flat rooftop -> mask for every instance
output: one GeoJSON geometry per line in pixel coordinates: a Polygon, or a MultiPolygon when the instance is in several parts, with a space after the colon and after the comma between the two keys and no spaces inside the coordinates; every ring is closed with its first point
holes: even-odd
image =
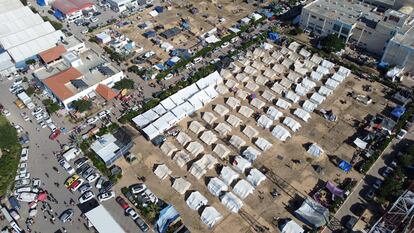
{"type": "Polygon", "coordinates": [[[400,44],[410,47],[414,47],[414,27],[411,28],[403,34],[399,34],[399,33],[395,35],[392,39],[394,41],[400,44]]]}

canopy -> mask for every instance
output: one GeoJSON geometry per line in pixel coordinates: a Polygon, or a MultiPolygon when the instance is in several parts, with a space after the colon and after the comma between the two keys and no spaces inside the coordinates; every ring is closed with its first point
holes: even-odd
{"type": "MultiPolygon", "coordinates": [[[[256,160],[259,155],[260,157],[261,152],[256,149],[253,147],[249,146],[246,150],[244,150],[242,154],[248,161],[252,163],[256,160]]],[[[244,170],[243,171],[244,173],[244,170]]]]}
{"type": "Polygon", "coordinates": [[[264,107],[265,106],[265,102],[264,102],[261,100],[257,98],[253,98],[255,99],[251,100],[251,105],[257,108],[258,109],[260,109],[264,107]]]}
{"type": "Polygon", "coordinates": [[[310,119],[308,118],[311,118],[310,113],[300,108],[298,108],[294,111],[294,115],[295,115],[300,118],[304,121],[306,122],[310,119]]]}
{"type": "Polygon", "coordinates": [[[292,91],[288,91],[285,96],[285,98],[289,99],[290,100],[294,103],[296,103],[300,100],[300,96],[299,96],[292,91]]]}
{"type": "Polygon", "coordinates": [[[226,192],[221,198],[221,203],[229,210],[234,213],[238,213],[238,211],[242,208],[243,204],[243,203],[237,196],[230,192],[226,192]]]}
{"type": "Polygon", "coordinates": [[[201,215],[201,219],[204,224],[205,224],[210,228],[211,228],[224,217],[213,207],[210,206],[205,208],[201,215]]]}
{"type": "Polygon", "coordinates": [[[268,117],[272,120],[277,120],[284,115],[283,114],[283,113],[275,108],[276,107],[270,106],[267,111],[266,113],[268,117]]]}
{"type": "Polygon", "coordinates": [[[266,129],[270,128],[273,122],[274,121],[270,119],[265,115],[261,115],[259,119],[257,121],[257,125],[265,129],[266,129]]]}
{"type": "Polygon", "coordinates": [[[173,158],[173,161],[181,168],[185,166],[191,159],[190,154],[189,156],[186,152],[182,151],[178,151],[180,152],[177,152],[173,158]]]}
{"type": "Polygon", "coordinates": [[[278,94],[282,94],[285,89],[286,91],[286,88],[280,84],[276,82],[275,82],[271,89],[273,91],[278,94]]]}
{"type": "Polygon", "coordinates": [[[342,160],[338,166],[339,168],[346,172],[349,172],[351,170],[352,166],[351,164],[343,160],[342,160]]]}
{"type": "Polygon", "coordinates": [[[207,188],[213,196],[219,197],[221,193],[228,190],[228,187],[223,181],[216,177],[212,177],[214,178],[211,178],[207,186],[207,188]]]}
{"type": "Polygon", "coordinates": [[[271,143],[265,139],[260,137],[255,141],[255,145],[260,149],[263,151],[265,151],[271,148],[272,147],[272,143],[271,143]]]}
{"type": "Polygon", "coordinates": [[[255,111],[250,108],[246,106],[241,106],[238,112],[239,113],[245,117],[248,118],[252,117],[251,116],[254,112],[255,111]]]}
{"type": "Polygon", "coordinates": [[[230,149],[228,149],[225,145],[221,144],[217,144],[214,148],[213,152],[217,154],[217,156],[218,156],[222,159],[223,159],[227,158],[230,153],[230,149]]]}
{"type": "Polygon", "coordinates": [[[229,109],[224,106],[220,104],[217,104],[214,108],[213,110],[222,117],[228,113],[229,113],[229,109]]]}
{"type": "Polygon", "coordinates": [[[186,201],[187,205],[193,210],[197,210],[203,206],[207,205],[208,204],[208,200],[198,191],[193,191],[189,196],[186,201]]]}
{"type": "Polygon", "coordinates": [[[232,130],[231,126],[226,123],[222,122],[220,123],[214,128],[219,134],[220,135],[225,136],[232,130]]]}
{"type": "Polygon", "coordinates": [[[242,199],[244,199],[249,195],[253,193],[254,189],[254,188],[250,183],[243,179],[239,180],[235,186],[234,185],[233,191],[236,195],[242,199]]]}
{"type": "Polygon", "coordinates": [[[169,98],[162,100],[160,103],[167,111],[172,109],[176,107],[176,105],[172,100],[170,97],[169,98]]]}
{"type": "Polygon", "coordinates": [[[227,104],[231,109],[235,110],[234,109],[240,106],[240,100],[236,98],[232,97],[229,97],[226,102],[226,106],[227,104]]]}
{"type": "Polygon", "coordinates": [[[249,125],[248,125],[242,130],[244,131],[242,131],[244,135],[246,135],[249,139],[253,139],[252,138],[257,136],[259,133],[255,128],[249,125]]]}
{"type": "Polygon", "coordinates": [[[286,117],[283,121],[283,125],[284,124],[287,126],[294,132],[298,131],[301,127],[300,123],[295,120],[294,119],[290,117],[286,117]]]}
{"type": "Polygon", "coordinates": [[[160,148],[163,153],[169,157],[171,157],[173,153],[177,151],[178,150],[173,143],[169,142],[164,142],[161,146],[160,148]]]}
{"type": "Polygon", "coordinates": [[[232,164],[236,171],[241,172],[239,173],[244,173],[245,170],[251,167],[251,163],[247,160],[240,156],[236,156],[232,164]]]}
{"type": "Polygon", "coordinates": [[[223,166],[222,170],[221,170],[219,178],[223,181],[228,185],[232,185],[230,184],[239,177],[239,173],[238,173],[229,167],[227,166],[223,166]]]}
{"type": "Polygon", "coordinates": [[[399,118],[405,113],[406,109],[406,108],[402,106],[398,106],[396,107],[392,110],[391,114],[397,118],[399,118]]]}
{"type": "Polygon", "coordinates": [[[302,108],[308,112],[313,112],[316,107],[317,107],[317,105],[309,100],[305,100],[302,106],[302,108]]]}
{"type": "Polygon", "coordinates": [[[247,177],[247,181],[248,181],[255,187],[259,186],[261,182],[265,180],[266,178],[266,176],[257,169],[256,168],[252,168],[254,169],[251,169],[249,175],[247,177]]]}
{"type": "Polygon", "coordinates": [[[310,99],[310,100],[316,104],[320,105],[326,98],[318,93],[314,92],[316,93],[313,93],[310,99]]]}
{"type": "Polygon", "coordinates": [[[165,164],[161,164],[159,165],[158,165],[154,171],[154,173],[159,179],[163,180],[173,173],[172,172],[165,164]]]}
{"type": "Polygon", "coordinates": [[[307,152],[313,156],[319,158],[324,152],[321,147],[314,143],[308,148],[307,152]]]}
{"type": "Polygon", "coordinates": [[[240,118],[236,117],[236,116],[231,114],[231,115],[228,116],[226,120],[230,125],[236,128],[238,127],[241,121],[240,118]]]}
{"type": "Polygon", "coordinates": [[[249,93],[241,89],[239,89],[236,93],[236,97],[240,98],[242,100],[246,100],[249,95],[249,93]]]}
{"type": "Polygon", "coordinates": [[[186,150],[188,151],[194,156],[196,156],[201,153],[204,152],[204,147],[198,142],[191,142],[187,145],[186,150]]]}
{"type": "Polygon", "coordinates": [[[273,129],[271,133],[272,133],[273,136],[282,141],[287,141],[285,140],[289,137],[291,137],[291,135],[288,130],[279,125],[276,125],[274,129],[273,129]]]}
{"type": "Polygon", "coordinates": [[[217,140],[217,136],[211,131],[207,131],[203,132],[203,133],[200,138],[202,141],[208,145],[210,145],[216,142],[217,140]]]}
{"type": "Polygon", "coordinates": [[[197,121],[192,121],[189,126],[189,130],[196,134],[198,134],[205,130],[205,128],[202,124],[197,121]]]}
{"type": "Polygon", "coordinates": [[[271,91],[267,90],[266,90],[262,93],[262,97],[267,100],[267,101],[272,103],[273,101],[276,97],[271,91]]]}
{"type": "Polygon", "coordinates": [[[304,222],[309,225],[316,228],[323,226],[327,224],[329,220],[329,210],[320,204],[309,197],[302,203],[302,205],[299,209],[295,211],[296,216],[304,222]]]}
{"type": "Polygon", "coordinates": [[[240,149],[246,144],[246,142],[238,136],[234,135],[231,136],[233,137],[231,137],[229,142],[231,142],[229,143],[235,147],[235,148],[240,149]]]}
{"type": "Polygon", "coordinates": [[[312,71],[310,76],[312,80],[316,81],[320,81],[322,79],[323,75],[324,74],[314,71],[312,71]]]}
{"type": "Polygon", "coordinates": [[[328,96],[332,94],[333,92],[333,90],[328,87],[324,85],[323,87],[322,85],[318,91],[318,93],[324,96],[328,96]]]}
{"type": "Polygon", "coordinates": [[[259,87],[257,84],[251,81],[249,81],[246,85],[245,87],[247,87],[245,88],[253,92],[257,91],[257,90],[259,87]]]}
{"type": "Polygon", "coordinates": [[[214,123],[217,118],[212,112],[204,112],[202,115],[202,119],[206,122],[211,125],[214,123]]]}
{"type": "Polygon", "coordinates": [[[189,142],[191,142],[192,139],[184,132],[183,131],[179,131],[181,132],[177,135],[176,139],[182,146],[186,146],[189,142]]]}
{"type": "Polygon", "coordinates": [[[367,145],[367,142],[364,141],[359,138],[356,138],[353,143],[359,148],[361,149],[365,149],[367,145]]]}
{"type": "Polygon", "coordinates": [[[281,233],[303,233],[305,232],[303,228],[297,223],[294,220],[290,220],[280,226],[280,229],[281,233]]]}
{"type": "Polygon", "coordinates": [[[160,116],[161,116],[167,112],[165,108],[160,104],[159,104],[153,108],[151,109],[158,114],[160,116]]]}
{"type": "Polygon", "coordinates": [[[326,81],[325,85],[329,88],[333,90],[334,90],[338,87],[340,83],[331,78],[330,78],[326,81]]]}

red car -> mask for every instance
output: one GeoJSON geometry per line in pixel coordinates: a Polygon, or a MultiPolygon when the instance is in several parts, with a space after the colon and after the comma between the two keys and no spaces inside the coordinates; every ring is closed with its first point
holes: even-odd
{"type": "Polygon", "coordinates": [[[125,199],[120,196],[116,197],[116,202],[124,209],[130,208],[129,207],[129,206],[125,200],[125,199]]]}
{"type": "Polygon", "coordinates": [[[53,140],[57,138],[60,134],[61,133],[60,129],[56,129],[49,137],[52,141],[53,140]]]}

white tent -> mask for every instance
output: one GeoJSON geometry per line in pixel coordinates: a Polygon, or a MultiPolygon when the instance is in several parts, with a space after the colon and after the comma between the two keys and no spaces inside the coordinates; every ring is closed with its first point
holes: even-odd
{"type": "Polygon", "coordinates": [[[271,56],[274,58],[278,61],[279,61],[284,58],[284,55],[281,53],[282,52],[277,50],[273,52],[271,56]]]}
{"type": "Polygon", "coordinates": [[[266,115],[262,114],[264,115],[261,115],[259,119],[257,121],[257,125],[265,129],[266,129],[270,128],[273,122],[273,120],[269,119],[266,115]]]}
{"type": "Polygon", "coordinates": [[[224,192],[228,190],[228,187],[223,181],[216,177],[212,177],[214,178],[211,178],[207,186],[207,188],[211,194],[217,197],[219,197],[222,191],[223,192],[224,192]]]}
{"type": "MultiPolygon", "coordinates": [[[[243,57],[239,59],[238,62],[240,65],[241,63],[241,67],[245,67],[250,65],[251,64],[251,60],[247,58],[243,57]]],[[[248,57],[250,56],[245,56],[248,57]]],[[[248,52],[250,52],[249,50],[248,52]]]]}
{"type": "Polygon", "coordinates": [[[173,158],[173,161],[181,168],[185,166],[191,159],[190,155],[183,151],[178,151],[180,152],[177,152],[173,158]]]}
{"type": "Polygon", "coordinates": [[[245,73],[250,75],[253,76],[257,75],[258,74],[258,70],[255,68],[251,66],[246,66],[244,69],[244,71],[245,73]]]}
{"type": "Polygon", "coordinates": [[[171,110],[171,111],[178,120],[180,120],[184,118],[188,115],[185,109],[180,105],[181,106],[178,106],[171,110]]]}
{"type": "Polygon", "coordinates": [[[328,69],[332,69],[335,65],[335,64],[327,60],[323,60],[321,64],[322,66],[327,68],[328,69]]]}
{"type": "Polygon", "coordinates": [[[258,60],[254,60],[253,64],[252,62],[252,67],[258,70],[264,70],[265,68],[265,64],[262,62],[258,60]]]}
{"type": "Polygon", "coordinates": [[[234,110],[236,108],[240,106],[240,102],[242,102],[238,99],[233,97],[229,97],[226,102],[226,103],[230,108],[234,110]]]}
{"type": "Polygon", "coordinates": [[[162,116],[152,123],[160,132],[163,132],[168,129],[175,125],[179,120],[180,119],[176,118],[174,114],[170,112],[168,112],[162,116]]]}
{"type": "Polygon", "coordinates": [[[212,99],[213,99],[219,96],[219,93],[215,90],[214,86],[208,86],[208,87],[204,89],[204,92],[212,99]]]}
{"type": "Polygon", "coordinates": [[[294,111],[294,115],[295,115],[300,118],[304,121],[306,122],[310,119],[308,118],[311,118],[310,113],[300,108],[298,108],[294,111]]]}
{"type": "Polygon", "coordinates": [[[272,147],[272,143],[271,143],[265,139],[260,137],[255,141],[255,145],[260,149],[263,151],[265,151],[271,148],[272,147]]]}
{"type": "Polygon", "coordinates": [[[291,137],[291,135],[288,130],[279,125],[275,125],[277,126],[271,131],[272,135],[281,141],[287,141],[285,140],[289,137],[291,137]]]}
{"type": "Polygon", "coordinates": [[[221,84],[216,87],[216,91],[221,95],[225,95],[225,94],[229,93],[229,91],[228,87],[222,84],[221,84]]]}
{"type": "Polygon", "coordinates": [[[266,90],[262,93],[262,97],[267,100],[267,101],[272,103],[273,101],[276,97],[271,91],[267,90],[266,90]]]}
{"type": "Polygon", "coordinates": [[[182,96],[183,99],[187,99],[199,91],[199,89],[195,83],[191,85],[184,88],[177,92],[177,94],[182,96]]]}
{"type": "Polygon", "coordinates": [[[326,98],[318,93],[314,92],[316,93],[313,93],[310,99],[313,102],[318,105],[320,105],[326,98]]]}
{"type": "Polygon", "coordinates": [[[214,108],[213,110],[222,117],[228,113],[229,113],[229,109],[224,106],[220,104],[217,104],[214,108]]]}
{"type": "Polygon", "coordinates": [[[246,169],[251,168],[252,165],[250,161],[246,159],[241,156],[236,156],[232,164],[235,170],[240,173],[244,173],[246,169]]]}
{"type": "Polygon", "coordinates": [[[250,108],[246,106],[241,106],[238,112],[239,113],[245,117],[248,118],[252,117],[251,116],[254,112],[255,111],[250,108]]]}
{"type": "Polygon", "coordinates": [[[170,97],[168,98],[167,98],[161,101],[160,103],[167,111],[172,109],[176,107],[176,104],[174,103],[170,97]]]}
{"type": "Polygon", "coordinates": [[[270,78],[268,79],[273,80],[277,77],[278,73],[275,70],[268,68],[264,71],[263,75],[265,75],[263,76],[270,78]]]}
{"type": "Polygon", "coordinates": [[[202,119],[207,123],[211,125],[214,123],[217,118],[212,112],[204,112],[202,115],[202,119]]]}
{"type": "Polygon", "coordinates": [[[317,107],[317,104],[316,104],[309,100],[305,100],[302,106],[303,109],[309,112],[313,112],[316,107],[317,107]]]}
{"type": "MultiPolygon", "coordinates": [[[[260,57],[263,57],[266,53],[266,51],[262,48],[258,48],[260,47],[256,48],[255,48],[253,52],[253,58],[256,59],[260,57]]],[[[256,18],[255,20],[257,20],[256,18]]]]}
{"type": "Polygon", "coordinates": [[[202,124],[197,121],[192,121],[189,126],[189,130],[196,134],[198,134],[205,130],[205,128],[202,124]]]}
{"type": "Polygon", "coordinates": [[[268,81],[269,83],[269,79],[261,75],[259,75],[255,80],[258,85],[262,85],[263,87],[268,81]]]}
{"type": "Polygon", "coordinates": [[[290,117],[286,117],[283,121],[283,125],[284,124],[287,126],[294,132],[298,131],[301,127],[300,123],[295,120],[294,119],[290,117]]]}
{"type": "Polygon", "coordinates": [[[366,148],[368,143],[364,141],[359,138],[356,138],[353,143],[359,148],[361,149],[365,149],[366,148]]]}
{"type": "Polygon", "coordinates": [[[208,204],[208,199],[203,196],[199,191],[193,191],[189,196],[186,201],[187,205],[193,210],[197,210],[196,211],[200,208],[208,204]]]}
{"type": "Polygon", "coordinates": [[[242,131],[244,135],[246,135],[249,139],[253,139],[252,138],[257,136],[259,133],[255,128],[249,125],[245,125],[247,126],[242,130],[244,131],[242,131]]]}
{"type": "Polygon", "coordinates": [[[294,71],[302,76],[302,77],[306,75],[309,71],[309,69],[304,67],[303,66],[304,65],[300,64],[301,66],[295,66],[295,67],[294,71]]]}
{"type": "Polygon", "coordinates": [[[197,81],[196,84],[199,88],[199,89],[203,89],[209,86],[214,86],[223,82],[223,79],[217,71],[215,71],[209,75],[197,81]]]}
{"type": "Polygon", "coordinates": [[[317,144],[313,143],[308,149],[307,152],[311,155],[318,158],[324,153],[323,149],[319,146],[317,144]]]}
{"type": "Polygon", "coordinates": [[[231,115],[228,116],[226,120],[230,125],[236,128],[237,127],[238,127],[241,121],[241,119],[237,117],[236,116],[231,114],[231,115]]]}
{"type": "Polygon", "coordinates": [[[268,55],[267,55],[262,58],[262,62],[267,65],[275,64],[277,62],[276,59],[268,55]]]}
{"type": "Polygon", "coordinates": [[[153,124],[151,124],[147,126],[142,130],[148,140],[151,140],[157,136],[161,133],[153,124]]]}
{"type": "Polygon", "coordinates": [[[154,171],[154,173],[159,179],[163,180],[168,177],[168,176],[172,174],[172,172],[165,164],[161,164],[159,165],[158,165],[154,171]]]}
{"type": "Polygon", "coordinates": [[[315,63],[309,60],[305,60],[304,63],[304,67],[305,67],[311,70],[318,65],[315,64],[315,63]]]}
{"type": "Polygon", "coordinates": [[[246,197],[254,192],[254,188],[250,183],[243,179],[241,180],[239,180],[235,186],[234,185],[233,191],[236,195],[242,199],[248,198],[246,197]]]}
{"type": "Polygon", "coordinates": [[[248,81],[249,80],[249,76],[245,73],[238,73],[235,78],[236,78],[236,79],[239,83],[243,83],[248,81]]]}
{"type": "Polygon", "coordinates": [[[148,125],[151,121],[146,118],[141,114],[137,116],[132,119],[132,120],[138,128],[142,128],[148,125]]]}
{"type": "Polygon", "coordinates": [[[190,152],[193,156],[196,156],[201,153],[204,152],[204,148],[200,143],[195,141],[196,142],[191,142],[187,145],[186,150],[190,152]]]}
{"type": "Polygon", "coordinates": [[[187,181],[183,178],[180,177],[180,178],[175,179],[173,184],[172,186],[176,191],[182,195],[184,195],[186,191],[190,188],[191,184],[191,183],[187,181]]]}
{"type": "Polygon", "coordinates": [[[221,122],[214,128],[219,134],[219,135],[224,136],[226,136],[230,131],[231,133],[232,128],[227,123],[221,122]]]}
{"type": "Polygon", "coordinates": [[[228,69],[222,69],[220,72],[220,76],[225,80],[232,78],[233,76],[230,70],[228,69]]]}
{"type": "Polygon", "coordinates": [[[297,103],[300,99],[300,97],[292,91],[288,91],[285,95],[285,99],[286,97],[287,99],[292,101],[293,103],[297,103]]]}
{"type": "Polygon", "coordinates": [[[229,185],[235,180],[239,177],[239,173],[238,173],[229,167],[227,166],[223,166],[222,170],[221,170],[219,178],[224,181],[227,185],[229,185]]]}
{"type": "Polygon", "coordinates": [[[283,109],[287,109],[291,107],[291,104],[285,100],[281,98],[280,97],[276,103],[276,107],[277,106],[283,109]]]}
{"type": "Polygon", "coordinates": [[[228,149],[225,145],[221,144],[217,144],[214,148],[213,152],[220,158],[223,159],[227,158],[230,153],[230,149],[228,149]]]}
{"type": "Polygon", "coordinates": [[[248,181],[255,187],[259,186],[261,182],[263,182],[266,178],[266,176],[261,172],[258,169],[254,168],[252,170],[251,168],[249,175],[247,177],[247,181],[248,181]]]}
{"type": "Polygon", "coordinates": [[[312,80],[316,81],[320,81],[322,79],[323,75],[324,74],[314,71],[312,71],[310,76],[312,80]]]}
{"type": "Polygon", "coordinates": [[[196,110],[194,106],[188,101],[185,102],[179,106],[186,111],[187,115],[189,115],[193,114],[196,110]]]}
{"type": "Polygon", "coordinates": [[[280,84],[276,82],[275,82],[271,89],[273,91],[278,94],[282,94],[285,89],[286,91],[286,88],[280,84]]]}
{"type": "Polygon", "coordinates": [[[160,148],[163,153],[169,157],[171,157],[173,153],[177,151],[177,149],[173,143],[169,142],[164,142],[161,146],[160,148]]]}
{"type": "Polygon", "coordinates": [[[232,88],[237,88],[239,84],[235,81],[231,79],[227,79],[225,84],[227,87],[231,89],[232,88]]]}
{"type": "Polygon", "coordinates": [[[332,80],[333,79],[338,82],[341,83],[345,80],[345,77],[337,73],[333,73],[335,74],[332,76],[332,80]]]}
{"type": "Polygon", "coordinates": [[[189,170],[190,174],[191,174],[197,179],[199,179],[207,172],[205,168],[201,167],[194,163],[190,168],[189,170]]]}
{"type": "Polygon", "coordinates": [[[238,136],[234,135],[231,135],[233,136],[231,137],[229,142],[231,142],[229,143],[235,147],[235,148],[239,149],[245,145],[246,143],[245,141],[238,136]]]}
{"type": "Polygon", "coordinates": [[[191,97],[190,96],[190,100],[195,98],[199,100],[204,105],[205,105],[212,101],[212,98],[203,90],[201,90],[195,94],[191,97]]]}
{"type": "Polygon", "coordinates": [[[239,89],[238,91],[237,89],[236,96],[237,97],[242,100],[246,100],[247,98],[250,94],[247,92],[241,89],[239,89]]]}
{"type": "Polygon", "coordinates": [[[281,233],[303,233],[305,232],[303,228],[297,223],[293,220],[289,220],[289,221],[281,225],[280,228],[281,233]]]}
{"type": "Polygon", "coordinates": [[[277,74],[281,75],[279,74],[284,74],[286,71],[286,67],[281,64],[276,64],[272,67],[272,71],[273,69],[277,74]]]}
{"type": "Polygon", "coordinates": [[[333,90],[334,90],[338,87],[340,83],[331,78],[329,78],[326,82],[325,84],[327,87],[332,89],[333,90]]]}
{"type": "Polygon", "coordinates": [[[244,150],[242,154],[244,158],[246,158],[249,162],[253,163],[257,158],[257,157],[261,155],[261,152],[254,148],[255,147],[250,146],[245,150],[244,150]]]}
{"type": "Polygon", "coordinates": [[[160,104],[159,104],[153,108],[151,109],[158,114],[160,116],[166,113],[168,111],[160,104]]]}
{"type": "Polygon", "coordinates": [[[319,74],[325,75],[329,74],[329,69],[323,66],[318,66],[316,70],[316,72],[321,73],[319,74]]]}
{"type": "Polygon", "coordinates": [[[316,83],[312,81],[307,78],[306,78],[302,80],[301,85],[302,86],[308,90],[310,90],[314,88],[315,86],[316,88],[316,83]]]}
{"type": "Polygon", "coordinates": [[[245,87],[247,87],[245,88],[253,92],[257,91],[257,90],[259,87],[257,84],[251,81],[249,81],[246,85],[245,87]]]}
{"type": "MultiPolygon", "coordinates": [[[[185,102],[186,98],[185,100],[182,95],[177,92],[177,93],[174,94],[169,97],[174,103],[178,106],[185,102]]],[[[161,104],[160,106],[162,106],[161,104]]]]}
{"type": "Polygon", "coordinates": [[[293,71],[290,71],[287,77],[287,79],[288,79],[293,82],[296,83],[297,83],[302,76],[299,74],[293,71]]]}
{"type": "Polygon", "coordinates": [[[241,208],[242,208],[243,204],[243,203],[237,196],[230,192],[226,192],[220,199],[221,199],[221,203],[229,210],[234,213],[238,213],[241,208]]]}
{"type": "Polygon", "coordinates": [[[310,60],[311,61],[318,65],[322,62],[323,59],[321,57],[320,58],[316,52],[315,55],[314,53],[310,60]]]}
{"type": "Polygon", "coordinates": [[[210,206],[205,208],[201,215],[201,219],[204,224],[205,224],[210,228],[211,228],[224,217],[213,207],[210,206]]]}
{"type": "Polygon", "coordinates": [[[147,111],[142,114],[142,116],[149,120],[151,122],[159,118],[159,116],[156,112],[151,109],[147,111]]]}
{"type": "Polygon", "coordinates": [[[288,47],[288,49],[294,52],[297,52],[301,46],[298,42],[295,41],[291,43],[290,44],[288,47]]]}
{"type": "Polygon", "coordinates": [[[304,48],[302,48],[299,53],[300,55],[306,59],[310,58],[311,54],[311,53],[304,48]]]}
{"type": "Polygon", "coordinates": [[[242,71],[242,67],[244,67],[244,65],[238,61],[233,61],[235,62],[230,63],[230,66],[232,74],[236,74],[241,72],[242,71]]]}
{"type": "Polygon", "coordinates": [[[183,146],[185,146],[192,140],[190,136],[188,136],[185,132],[181,131],[180,132],[177,136],[176,138],[179,143],[183,146]]]}
{"type": "Polygon", "coordinates": [[[318,202],[309,197],[303,202],[301,207],[295,211],[295,215],[300,219],[305,222],[312,227],[318,228],[327,224],[328,223],[329,215],[330,215],[329,210],[318,202]]]}
{"type": "Polygon", "coordinates": [[[264,102],[261,100],[257,98],[254,98],[253,101],[252,99],[250,104],[258,109],[260,109],[264,107],[265,106],[265,102],[264,102]]]}
{"type": "Polygon", "coordinates": [[[194,111],[196,111],[202,108],[203,106],[203,104],[198,97],[194,96],[194,98],[192,97],[189,98],[188,101],[194,108],[194,111]]]}
{"type": "Polygon", "coordinates": [[[284,78],[280,81],[280,85],[282,86],[286,89],[290,89],[293,83],[292,81],[286,78],[284,78]]]}
{"type": "Polygon", "coordinates": [[[351,73],[352,72],[348,69],[342,66],[340,66],[337,72],[339,74],[345,77],[348,77],[351,73]]]}
{"type": "Polygon", "coordinates": [[[296,85],[295,89],[295,93],[300,96],[304,96],[308,93],[308,89],[301,85],[296,85]]]}
{"type": "Polygon", "coordinates": [[[217,140],[217,136],[210,130],[208,131],[203,132],[201,136],[200,135],[200,140],[201,140],[208,145],[210,145],[216,142],[217,140]]]}
{"type": "Polygon", "coordinates": [[[324,96],[328,96],[332,94],[333,92],[334,91],[326,86],[321,86],[319,90],[318,89],[318,93],[324,96]]]}
{"type": "Polygon", "coordinates": [[[286,58],[286,60],[285,58],[281,64],[287,69],[289,69],[294,63],[294,61],[288,58],[286,58]]]}

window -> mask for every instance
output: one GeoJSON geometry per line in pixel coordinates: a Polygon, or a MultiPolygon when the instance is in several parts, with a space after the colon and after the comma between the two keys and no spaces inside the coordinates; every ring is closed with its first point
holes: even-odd
{"type": "Polygon", "coordinates": [[[350,30],[351,29],[343,27],[341,33],[345,35],[349,35],[348,34],[350,30]]]}
{"type": "Polygon", "coordinates": [[[322,18],[318,18],[320,19],[318,20],[323,22],[325,20],[322,18]]]}
{"type": "Polygon", "coordinates": [[[341,27],[340,25],[336,24],[334,24],[333,29],[334,31],[339,32],[341,27]]]}
{"type": "Polygon", "coordinates": [[[316,16],[312,15],[311,14],[311,18],[316,19],[316,16]]]}

